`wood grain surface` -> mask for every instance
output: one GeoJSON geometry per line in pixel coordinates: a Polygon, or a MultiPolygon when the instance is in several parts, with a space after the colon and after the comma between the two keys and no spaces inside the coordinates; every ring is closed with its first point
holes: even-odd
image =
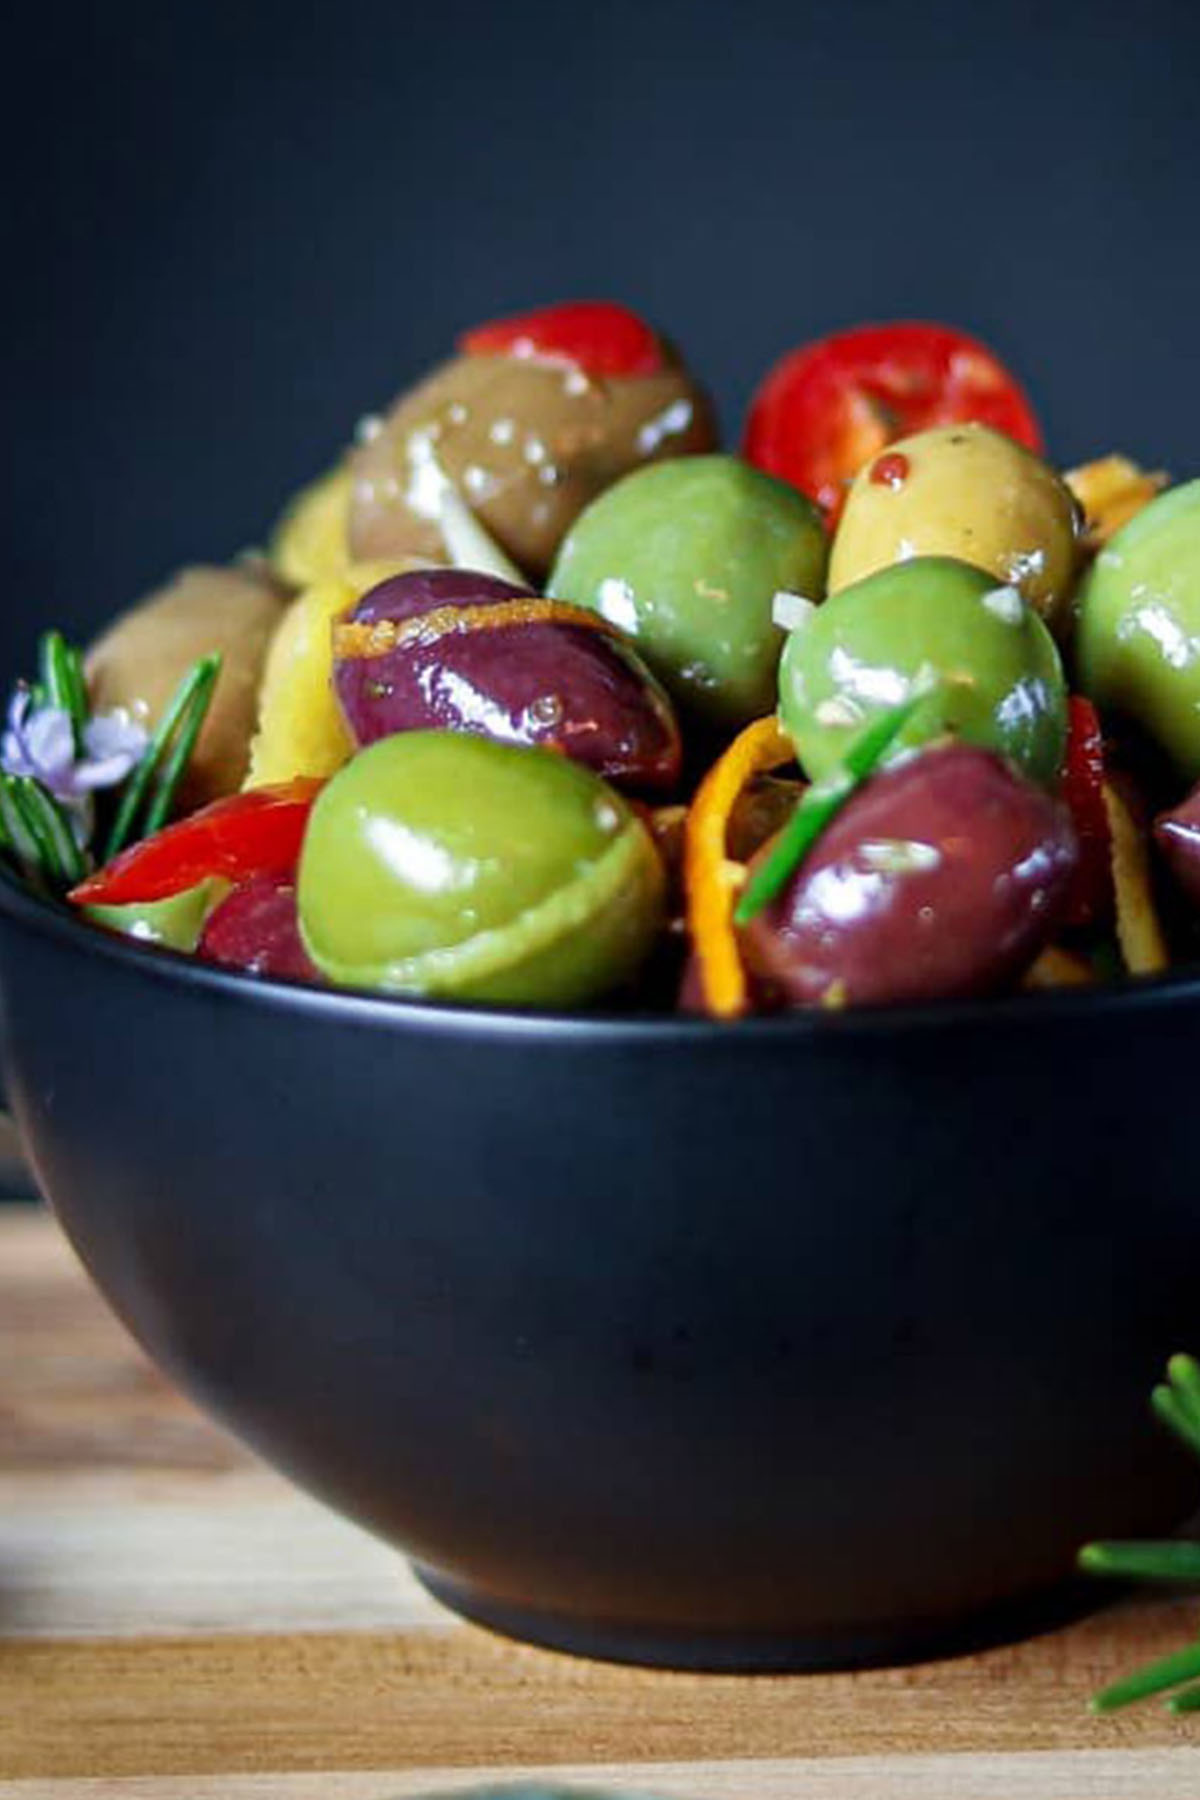
{"type": "Polygon", "coordinates": [[[907,1800],[918,1795],[944,1800],[1200,1800],[1200,1729],[1150,1706],[1103,1721],[1086,1713],[1087,1693],[1140,1659],[1182,1644],[1200,1625],[1197,1603],[1163,1598],[1126,1603],[1026,1644],[910,1669],[837,1676],[725,1678],[624,1670],[522,1648],[460,1624],[422,1593],[396,1554],[297,1493],[204,1420],[152,1370],[92,1292],[49,1220],[30,1211],[0,1217],[0,1797],[10,1800],[69,1800],[122,1794],[156,1800],[384,1800],[548,1773],[590,1787],[619,1786],[698,1800],[907,1800]]]}

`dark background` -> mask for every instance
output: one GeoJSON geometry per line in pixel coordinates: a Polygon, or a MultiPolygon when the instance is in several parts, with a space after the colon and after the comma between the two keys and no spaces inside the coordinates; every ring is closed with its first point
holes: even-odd
{"type": "Polygon", "coordinates": [[[186,559],[222,558],[261,537],[283,498],[330,459],[356,420],[443,353],[455,329],[481,317],[572,294],[622,297],[663,323],[713,384],[732,434],[757,376],[783,348],[843,323],[898,315],[946,317],[989,338],[1033,389],[1056,454],[1068,461],[1116,444],[1180,474],[1196,473],[1200,7],[1158,0],[1123,6],[864,5],[502,4],[148,5],[18,8],[7,45],[3,123],[8,248],[3,346],[7,449],[2,664],[26,658],[39,622],[83,632],[186,559]]]}

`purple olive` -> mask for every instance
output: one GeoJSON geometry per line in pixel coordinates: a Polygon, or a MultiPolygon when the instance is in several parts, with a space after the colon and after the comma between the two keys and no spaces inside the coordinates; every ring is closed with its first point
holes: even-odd
{"type": "Polygon", "coordinates": [[[590,617],[489,576],[461,570],[427,570],[392,577],[370,590],[335,630],[335,690],[348,727],[360,747],[400,731],[435,728],[465,731],[511,743],[557,749],[617,784],[650,790],[670,789],[679,780],[681,741],[670,700],[633,649],[590,617]],[[370,632],[353,628],[389,625],[400,630],[370,632]]]}
{"type": "Polygon", "coordinates": [[[915,1001],[992,993],[1012,983],[1044,945],[1061,916],[1079,851],[1069,813],[1060,802],[1026,782],[993,753],[951,742],[909,757],[876,775],[846,802],[780,895],[745,928],[741,938],[749,967],[790,1003],[915,1001]]]}
{"type": "Polygon", "coordinates": [[[300,937],[293,880],[272,875],[259,875],[234,888],[208,917],[196,953],[208,961],[265,976],[322,981],[322,977],[309,958],[300,937]]]}
{"type": "Polygon", "coordinates": [[[1158,816],[1153,827],[1155,841],[1176,884],[1193,904],[1200,905],[1200,786],[1196,786],[1180,805],[1158,816]]]}

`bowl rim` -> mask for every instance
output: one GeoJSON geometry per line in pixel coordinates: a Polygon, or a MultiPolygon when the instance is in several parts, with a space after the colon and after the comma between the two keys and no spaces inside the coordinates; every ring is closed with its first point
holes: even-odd
{"type": "Polygon", "coordinates": [[[1089,986],[1018,992],[986,998],[874,1004],[842,1009],[800,1009],[724,1021],[700,1015],[594,1010],[559,1011],[370,992],[334,984],[318,985],[299,979],[260,976],[207,962],[192,954],[138,940],[78,917],[65,905],[33,892],[11,868],[0,863],[0,914],[79,953],[113,962],[144,979],[211,993],[226,1001],[386,1031],[416,1029],[459,1038],[538,1038],[627,1045],[801,1041],[960,1030],[986,1023],[1009,1028],[1086,1020],[1100,1007],[1121,1017],[1200,1001],[1200,965],[1089,986]]]}

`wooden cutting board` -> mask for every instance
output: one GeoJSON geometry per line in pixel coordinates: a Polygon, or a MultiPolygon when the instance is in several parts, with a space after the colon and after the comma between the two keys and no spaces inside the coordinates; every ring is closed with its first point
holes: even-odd
{"type": "Polygon", "coordinates": [[[128,1794],[150,1800],[382,1800],[532,1776],[714,1800],[1200,1800],[1200,1723],[1173,1720],[1154,1705],[1101,1721],[1086,1713],[1088,1692],[1141,1659],[1180,1645],[1200,1627],[1200,1602],[1164,1598],[1121,1604],[1083,1623],[1015,1647],[911,1669],[836,1676],[733,1678],[628,1671],[518,1647],[457,1622],[420,1591],[396,1554],[293,1490],[202,1418],[158,1377],[95,1296],[51,1222],[33,1209],[0,1212],[0,1795],[5,1800],[80,1800],[128,1794]]]}

